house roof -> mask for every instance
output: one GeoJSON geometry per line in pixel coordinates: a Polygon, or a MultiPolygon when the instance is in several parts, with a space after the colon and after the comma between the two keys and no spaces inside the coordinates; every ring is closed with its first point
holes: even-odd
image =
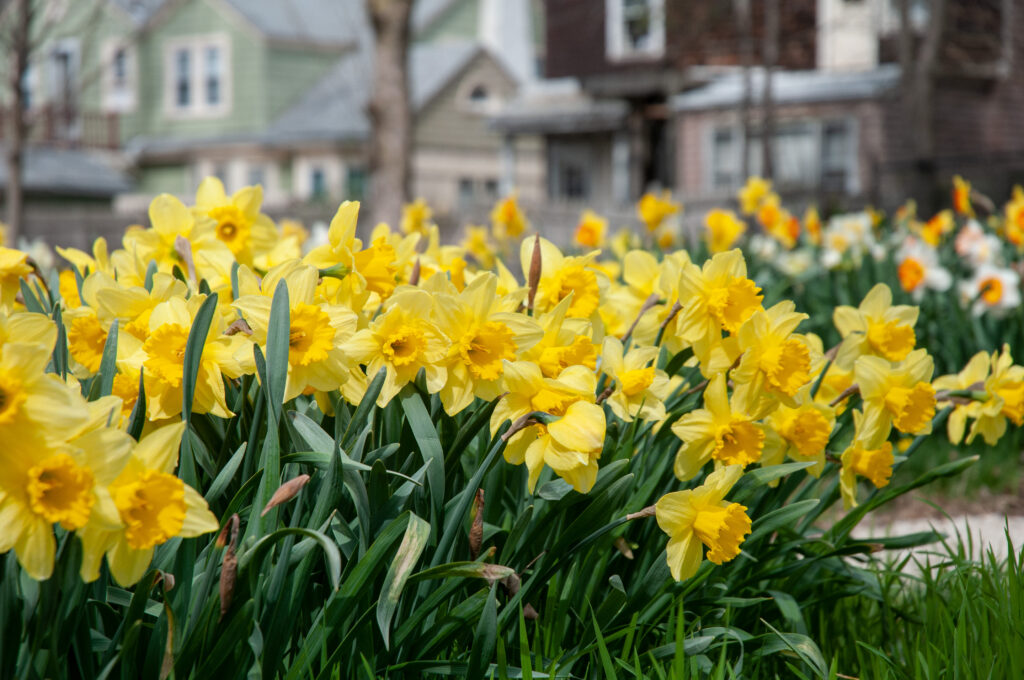
{"type": "Polygon", "coordinates": [[[460,0],[415,0],[412,10],[411,21],[414,32],[418,33],[427,29],[460,0]]]}
{"type": "MultiPolygon", "coordinates": [[[[199,148],[220,147],[241,144],[258,144],[262,146],[277,147],[303,142],[337,142],[360,141],[368,138],[372,128],[366,111],[371,96],[372,51],[367,44],[341,57],[328,73],[264,131],[217,136],[213,138],[137,138],[128,143],[130,153],[146,155],[172,154],[199,148]]],[[[484,50],[479,44],[469,41],[446,41],[442,43],[413,46],[409,54],[409,82],[412,110],[416,112],[423,109],[484,50]]]]}
{"type": "MultiPolygon", "coordinates": [[[[778,71],[773,74],[773,99],[776,104],[788,104],[869,99],[877,97],[897,86],[900,78],[900,67],[894,64],[886,64],[870,71],[850,72],[828,72],[816,70],[792,71],[778,71]]],[[[743,73],[736,72],[718,78],[705,85],[677,95],[672,99],[671,106],[674,111],[693,111],[732,107],[739,104],[743,97],[743,73]]],[[[755,95],[763,91],[765,75],[764,70],[753,70],[752,75],[752,89],[755,95]]]]}
{"type": "MultiPolygon", "coordinates": [[[[368,50],[358,50],[341,59],[330,72],[291,108],[284,113],[267,131],[268,143],[279,143],[283,141],[315,139],[346,140],[367,138],[370,133],[370,123],[366,112],[371,93],[372,57],[368,50]]],[[[472,41],[446,41],[438,44],[413,45],[409,54],[409,84],[412,110],[416,112],[425,108],[483,49],[472,41]]]]}
{"type": "MultiPolygon", "coordinates": [[[[349,45],[359,38],[358,31],[366,25],[352,21],[353,12],[362,12],[362,6],[365,0],[218,0],[227,6],[258,32],[270,39],[284,42],[320,46],[349,45]]],[[[130,15],[137,25],[161,23],[164,18],[173,14],[172,0],[110,0],[130,15]],[[159,12],[166,7],[167,11],[159,12]]]]}
{"type": "Polygon", "coordinates": [[[605,132],[620,129],[629,113],[629,103],[616,99],[594,99],[584,93],[575,79],[557,79],[537,82],[525,89],[520,96],[504,105],[500,111],[489,120],[493,128],[504,132],[552,134],[582,132],[605,132]]]}
{"type": "MultiPolygon", "coordinates": [[[[127,175],[115,166],[110,155],[101,151],[82,149],[60,149],[41,147],[29,147],[25,150],[23,172],[23,185],[26,192],[69,196],[92,197],[108,197],[132,190],[134,184],[127,175]]],[[[7,185],[6,165],[0,165],[0,188],[7,185]]]]}
{"type": "Polygon", "coordinates": [[[321,44],[349,44],[357,39],[356,31],[363,28],[354,24],[352,19],[355,2],[361,6],[364,0],[223,0],[238,12],[261,33],[273,39],[296,42],[309,41],[321,44]]]}

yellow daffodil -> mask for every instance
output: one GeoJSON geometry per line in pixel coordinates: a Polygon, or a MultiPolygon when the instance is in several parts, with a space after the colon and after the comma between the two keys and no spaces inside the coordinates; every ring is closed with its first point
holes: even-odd
{"type": "Polygon", "coordinates": [[[871,289],[856,309],[850,306],[838,306],[834,311],[833,318],[835,325],[844,341],[835,362],[845,368],[851,367],[858,357],[868,355],[882,357],[890,361],[901,361],[915,348],[916,340],[914,329],[919,313],[918,307],[903,305],[892,305],[892,292],[886,284],[878,283],[871,289]]]}
{"type": "MultiPolygon", "coordinates": [[[[287,379],[284,398],[290,400],[309,389],[328,391],[339,389],[357,401],[366,389],[354,362],[345,352],[342,345],[356,333],[359,318],[347,307],[318,303],[315,297],[318,276],[316,268],[292,261],[272,270],[263,280],[260,294],[241,297],[232,305],[241,313],[252,329],[251,341],[261,345],[266,354],[266,343],[271,324],[271,307],[274,293],[280,281],[285,281],[289,296],[289,346],[287,379]],[[357,383],[347,388],[343,385],[352,377],[357,383]]],[[[237,346],[245,356],[237,355],[240,364],[248,367],[252,354],[251,346],[244,342],[237,346]]]]}
{"type": "Polygon", "coordinates": [[[227,246],[240,264],[253,265],[254,257],[268,252],[277,242],[278,235],[272,220],[260,212],[263,196],[263,189],[260,185],[244,187],[228,197],[222,183],[217,177],[207,177],[199,184],[193,214],[211,219],[216,238],[227,246]]]}
{"type": "Polygon", "coordinates": [[[731,211],[714,209],[705,216],[705,225],[707,229],[705,236],[709,250],[713,253],[720,253],[731,249],[746,229],[746,224],[742,221],[731,211]]]}
{"type": "Polygon", "coordinates": [[[403,234],[414,234],[412,233],[426,234],[429,226],[431,225],[432,211],[424,199],[418,197],[414,202],[403,205],[400,227],[403,234]]]}
{"type": "Polygon", "coordinates": [[[20,280],[32,272],[32,267],[28,263],[28,255],[21,251],[0,246],[0,310],[13,311],[15,297],[20,290],[20,280]]]}
{"type": "Polygon", "coordinates": [[[214,222],[206,216],[196,217],[180,200],[169,194],[162,194],[153,199],[149,207],[150,229],[129,230],[123,238],[124,250],[111,256],[119,272],[123,269],[141,269],[144,274],[149,261],[155,261],[160,272],[171,273],[175,265],[188,277],[188,264],[180,250],[178,237],[186,240],[193,259],[200,248],[229,248],[214,237],[214,222]],[[137,264],[131,265],[133,259],[137,264]]]}
{"type": "Polygon", "coordinates": [[[657,521],[660,527],[669,537],[667,548],[667,561],[673,578],[678,581],[688,579],[696,573],[703,559],[704,545],[708,548],[706,558],[717,566],[732,560],[741,552],[740,546],[751,531],[751,519],[746,513],[747,507],[723,500],[744,472],[742,465],[731,465],[712,472],[701,486],[694,489],[672,492],[660,498],[655,507],[657,521]]]}
{"type": "MultiPolygon", "coordinates": [[[[0,441],[7,442],[22,438],[37,430],[48,440],[61,441],[82,427],[86,416],[77,405],[76,396],[56,375],[45,373],[53,347],[39,342],[7,342],[0,343],[0,441]]],[[[7,332],[20,330],[27,325],[19,322],[20,315],[16,314],[5,324],[7,332]]],[[[52,336],[48,329],[45,337],[28,338],[32,340],[49,340],[52,336]]]]}
{"type": "Polygon", "coordinates": [[[607,229],[607,220],[591,210],[584,210],[577,225],[574,235],[574,242],[581,247],[589,249],[600,248],[604,247],[607,229]]]}
{"type": "MultiPolygon", "coordinates": [[[[960,373],[941,376],[933,381],[933,387],[937,390],[962,391],[982,390],[990,371],[991,360],[989,352],[979,352],[972,357],[960,373]]],[[[954,402],[954,407],[947,420],[947,433],[951,444],[958,445],[963,441],[968,418],[977,418],[982,403],[969,398],[959,398],[954,402]]],[[[998,436],[987,443],[994,444],[998,436]]]]}
{"type": "Polygon", "coordinates": [[[536,317],[543,333],[540,340],[525,350],[521,358],[536,363],[547,378],[556,378],[568,366],[582,365],[593,371],[596,366],[598,348],[593,341],[593,328],[591,322],[585,319],[566,318],[567,311],[572,301],[570,296],[559,303],[549,312],[536,317]]]}
{"type": "Polygon", "coordinates": [[[390,296],[385,311],[366,328],[360,330],[342,347],[353,360],[366,366],[366,374],[372,378],[382,369],[386,369],[386,377],[377,403],[383,409],[404,385],[414,380],[421,368],[425,371],[427,389],[432,393],[439,392],[446,382],[446,371],[440,363],[447,353],[449,340],[431,319],[434,304],[430,294],[422,290],[407,288],[390,296]]]}
{"type": "Polygon", "coordinates": [[[425,288],[434,297],[436,322],[444,335],[451,340],[444,362],[448,379],[439,394],[446,411],[452,416],[470,405],[475,397],[490,401],[498,397],[502,391],[501,379],[504,373],[505,361],[513,361],[542,338],[543,332],[534,320],[516,311],[518,302],[515,295],[500,297],[496,296],[497,278],[489,273],[477,278],[460,292],[448,281],[439,276],[431,280],[425,288]]]}
{"type": "MultiPolygon", "coordinates": [[[[153,420],[175,416],[181,413],[183,394],[184,357],[190,330],[196,313],[207,296],[199,294],[186,300],[175,297],[154,306],[149,318],[149,334],[132,363],[134,369],[142,368],[148,418],[153,420]]],[[[215,314],[203,348],[199,365],[192,408],[195,413],[210,413],[222,417],[230,417],[231,413],[225,401],[225,392],[222,375],[237,379],[243,371],[234,355],[246,341],[243,337],[223,335],[224,327],[223,318],[215,314]]]]}
{"type": "MultiPolygon", "coordinates": [[[[540,278],[534,304],[535,313],[543,313],[552,309],[572,293],[571,303],[566,313],[571,318],[590,318],[596,315],[608,283],[606,277],[591,266],[599,251],[593,251],[581,256],[564,256],[559,248],[546,239],[540,237],[541,267],[540,278]]],[[[533,261],[534,239],[526,239],[521,243],[520,256],[522,271],[529,272],[533,261]]]]}
{"type": "Polygon", "coordinates": [[[990,360],[991,372],[984,380],[984,390],[986,398],[977,409],[976,418],[966,442],[971,443],[977,435],[981,435],[989,445],[994,445],[1006,431],[1008,420],[1018,427],[1024,425],[1024,366],[1015,365],[1008,345],[1004,345],[1001,352],[993,352],[990,360]]]}
{"type": "Polygon", "coordinates": [[[741,327],[738,334],[739,346],[743,354],[739,364],[732,374],[733,379],[739,383],[752,382],[776,396],[789,401],[810,379],[811,354],[802,337],[793,333],[797,326],[809,316],[794,311],[795,305],[789,301],[783,301],[765,311],[757,311],[741,327]]]}
{"type": "Polygon", "coordinates": [[[834,408],[811,399],[810,394],[811,386],[807,385],[799,391],[793,406],[782,404],[765,418],[765,424],[769,426],[761,464],[779,464],[788,456],[798,461],[812,461],[816,464],[808,469],[808,473],[816,477],[820,476],[825,464],[825,450],[835,424],[836,416],[834,408]]]}
{"type": "Polygon", "coordinates": [[[758,421],[771,410],[771,404],[759,398],[753,390],[745,389],[735,390],[730,398],[728,394],[725,374],[721,373],[710,380],[704,392],[704,408],[695,410],[684,415],[672,425],[672,430],[684,443],[676,455],[674,472],[682,482],[691,479],[712,459],[719,463],[744,467],[761,459],[765,438],[764,428],[758,421]]]}
{"type": "Polygon", "coordinates": [[[822,238],[822,222],[818,211],[815,206],[809,206],[804,214],[803,225],[805,230],[812,245],[820,246],[822,238]]]}
{"type": "Polygon", "coordinates": [[[529,224],[518,203],[517,195],[513,193],[497,202],[491,213],[492,228],[496,239],[500,241],[517,238],[524,234],[529,228],[529,224]]]}
{"type": "Polygon", "coordinates": [[[763,199],[767,197],[771,191],[771,182],[756,176],[750,176],[743,188],[739,189],[738,197],[741,207],[742,214],[751,215],[756,213],[763,199]]]}
{"type": "MultiPolygon", "coordinates": [[[[80,435],[69,441],[48,440],[38,428],[25,430],[16,437],[4,437],[3,451],[0,455],[0,522],[4,529],[0,534],[0,554],[13,549],[21,566],[35,580],[46,580],[52,573],[56,544],[52,526],[59,523],[67,531],[80,529],[91,521],[99,526],[116,527],[119,521],[107,487],[121,471],[131,450],[131,436],[117,430],[101,428],[80,435]]],[[[87,418],[89,412],[82,400],[78,411],[87,418]]]]}
{"type": "Polygon", "coordinates": [[[481,268],[488,269],[494,268],[495,263],[495,250],[490,240],[489,232],[486,227],[470,225],[466,227],[465,236],[461,244],[462,248],[478,262],[481,268]]]}
{"type": "Polygon", "coordinates": [[[913,351],[902,361],[895,364],[876,356],[862,356],[855,364],[854,373],[864,404],[864,421],[860,436],[867,446],[877,448],[887,439],[892,426],[904,433],[917,435],[931,432],[931,423],[936,407],[935,390],[931,383],[934,362],[924,349],[913,351]]]}
{"type": "Polygon", "coordinates": [[[671,216],[681,212],[682,208],[681,204],[671,201],[671,191],[665,190],[660,196],[651,192],[645,193],[638,202],[636,208],[638,217],[650,233],[654,232],[671,216]]]}
{"type": "Polygon", "coordinates": [[[134,447],[121,472],[109,484],[108,489],[121,524],[113,528],[93,520],[78,531],[83,547],[83,558],[80,571],[82,580],[90,583],[98,578],[100,563],[105,554],[113,578],[124,587],[134,585],[147,570],[156,547],[175,537],[192,537],[218,530],[218,523],[200,494],[174,475],[180,443],[185,424],[181,422],[158,428],[142,438],[134,447]]]}
{"type": "Polygon", "coordinates": [[[892,469],[895,461],[892,443],[887,440],[869,445],[861,435],[864,420],[860,411],[853,411],[855,430],[854,440],[841,456],[840,489],[845,508],[850,509],[857,506],[856,480],[858,476],[868,478],[875,487],[880,488],[888,485],[892,474],[892,469]]]}
{"type": "Polygon", "coordinates": [[[628,422],[637,417],[654,422],[664,419],[666,414],[663,400],[669,396],[670,386],[667,374],[653,365],[660,350],[655,346],[634,347],[625,353],[621,340],[610,335],[604,339],[601,355],[601,368],[613,382],[614,390],[605,401],[618,417],[628,422]]]}
{"type": "Polygon", "coordinates": [[[606,424],[603,409],[595,403],[596,376],[584,367],[574,366],[567,369],[556,379],[545,378],[536,364],[520,361],[506,364],[504,381],[508,393],[498,402],[491,419],[492,433],[506,420],[516,421],[520,417],[532,412],[539,412],[555,417],[550,422],[532,424],[509,438],[504,454],[508,462],[516,465],[526,463],[528,470],[528,488],[532,494],[545,464],[580,493],[588,493],[596,481],[599,460],[604,441],[606,424]]]}

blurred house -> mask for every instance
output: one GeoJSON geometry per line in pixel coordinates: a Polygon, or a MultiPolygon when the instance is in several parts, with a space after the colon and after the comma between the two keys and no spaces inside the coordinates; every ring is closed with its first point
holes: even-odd
{"type": "MultiPolygon", "coordinates": [[[[1020,66],[1024,7],[1012,0],[946,0],[943,4],[907,0],[906,31],[898,0],[796,0],[777,3],[779,27],[771,90],[773,180],[783,193],[836,204],[868,200],[884,206],[914,195],[922,201],[948,185],[949,175],[959,171],[1001,195],[1019,175],[1024,149],[1016,134],[1024,108],[1024,69],[1020,66]],[[902,43],[911,66],[904,72],[899,63],[902,43]],[[933,68],[922,66],[934,48],[933,68]],[[939,16],[929,12],[932,4],[945,8],[939,16]],[[931,142],[919,139],[926,129],[931,142]]],[[[545,4],[545,82],[523,90],[492,119],[512,147],[520,135],[542,135],[545,141],[548,201],[567,206],[592,205],[609,213],[622,212],[647,189],[671,188],[695,209],[733,197],[745,176],[764,171],[766,0],[750,0],[749,31],[743,31],[737,10],[744,2],[703,3],[692,0],[548,0],[545,4]],[[744,76],[744,52],[752,68],[744,76]],[[749,118],[744,122],[744,103],[749,102],[749,118]]]]}
{"type": "MultiPolygon", "coordinates": [[[[117,200],[120,211],[140,214],[154,194],[167,191],[188,198],[205,175],[217,175],[231,192],[247,184],[263,184],[266,207],[272,211],[295,210],[322,217],[342,199],[359,199],[366,195],[373,35],[361,0],[54,0],[51,15],[55,24],[26,81],[33,110],[58,110],[62,134],[32,140],[37,146],[82,149],[97,146],[121,149],[119,173],[128,169],[135,182],[117,200]]],[[[501,137],[487,126],[487,115],[535,75],[536,65],[533,15],[530,0],[417,0],[413,14],[413,42],[409,53],[410,89],[414,126],[413,189],[443,214],[457,208],[461,202],[492,201],[500,194],[502,173],[501,137]]],[[[539,139],[523,144],[510,182],[530,197],[540,194],[544,170],[539,139]]]]}

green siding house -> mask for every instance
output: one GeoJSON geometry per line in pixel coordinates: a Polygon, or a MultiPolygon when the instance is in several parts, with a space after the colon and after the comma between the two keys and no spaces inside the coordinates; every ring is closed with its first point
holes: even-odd
{"type": "MultiPolygon", "coordinates": [[[[110,161],[134,183],[116,199],[119,211],[140,215],[154,194],[165,191],[189,198],[205,175],[218,175],[231,191],[248,184],[263,184],[266,208],[274,213],[335,205],[344,198],[361,198],[365,191],[369,122],[366,111],[372,81],[372,35],[362,0],[47,0],[54,25],[30,70],[26,90],[37,110],[60,110],[68,128],[37,142],[63,142],[65,146],[117,148],[110,161]]],[[[501,190],[515,186],[526,200],[541,193],[544,182],[540,140],[519,139],[514,166],[503,153],[503,138],[488,125],[488,116],[532,78],[533,47],[538,41],[531,0],[416,0],[413,16],[414,43],[410,50],[410,92],[414,116],[414,192],[430,201],[441,214],[494,199],[501,190]],[[503,15],[512,7],[529,21],[507,22],[503,15]]]]}

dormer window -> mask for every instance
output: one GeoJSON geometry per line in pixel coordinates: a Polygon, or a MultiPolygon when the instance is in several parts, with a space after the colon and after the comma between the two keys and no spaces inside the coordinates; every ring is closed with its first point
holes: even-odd
{"type": "Polygon", "coordinates": [[[487,88],[483,85],[477,85],[470,90],[469,100],[474,103],[480,103],[485,102],[488,98],[488,93],[487,88]]]}
{"type": "Polygon", "coordinates": [[[665,43],[664,0],[606,0],[606,51],[609,59],[615,61],[642,59],[657,59],[664,55],[665,43]]]}

